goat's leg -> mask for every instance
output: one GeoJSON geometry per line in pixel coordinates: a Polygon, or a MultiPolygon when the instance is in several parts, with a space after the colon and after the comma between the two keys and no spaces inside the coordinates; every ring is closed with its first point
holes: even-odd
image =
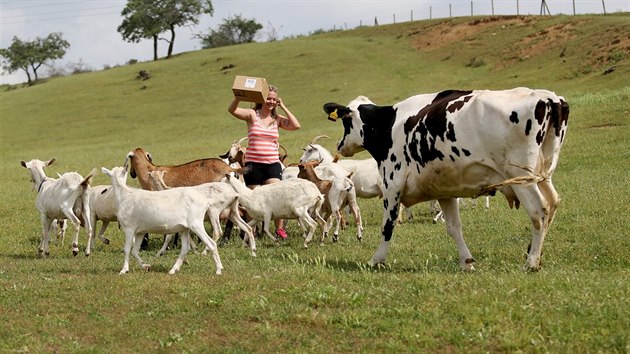
{"type": "Polygon", "coordinates": [[[248,243],[250,248],[251,254],[254,257],[256,257],[256,246],[255,239],[252,228],[242,219],[238,210],[238,204],[234,202],[230,209],[229,220],[238,226],[241,231],[245,233],[246,236],[243,240],[244,243],[248,243]]]}
{"type": "Polygon", "coordinates": [[[180,233],[181,246],[181,250],[179,255],[175,263],[169,272],[169,274],[173,275],[177,273],[181,267],[184,261],[185,256],[188,252],[190,247],[189,243],[191,238],[189,229],[180,233]]]}
{"type": "Polygon", "coordinates": [[[360,242],[362,239],[362,234],[363,228],[362,223],[362,219],[359,207],[355,198],[354,202],[350,202],[349,205],[354,217],[357,229],[357,238],[360,242]]]}
{"type": "MultiPolygon", "coordinates": [[[[110,221],[102,221],[102,225],[100,229],[98,234],[98,238],[105,244],[108,245],[110,242],[110,240],[104,237],[104,234],[108,226],[109,222],[110,221]]],[[[95,229],[95,224],[94,227],[95,229]]]]}
{"type": "Polygon", "coordinates": [[[123,267],[119,273],[120,274],[124,274],[128,273],[129,269],[129,257],[134,241],[134,236],[132,232],[130,231],[126,231],[125,229],[125,235],[124,256],[124,260],[123,267]]]}
{"type": "MultiPolygon", "coordinates": [[[[269,227],[270,223],[271,225],[271,215],[266,215],[264,216],[263,225],[263,230],[265,234],[269,237],[275,242],[279,240],[270,232],[269,227]]],[[[250,227],[251,226],[255,225],[257,221],[253,220],[249,223],[250,227]],[[252,222],[252,221],[253,221],[253,225],[252,222]]]]}
{"type": "MultiPolygon", "coordinates": [[[[71,208],[66,210],[62,210],[67,219],[71,222],[74,229],[73,241],[72,246],[72,252],[75,257],[79,252],[78,242],[80,230],[80,221],[71,208]]],[[[86,250],[86,255],[89,255],[89,247],[86,250]]],[[[88,236],[90,231],[88,226],[88,236]]],[[[89,236],[88,241],[89,243],[89,236]]]]}
{"type": "Polygon", "coordinates": [[[219,275],[222,273],[223,268],[218,251],[217,244],[206,232],[202,220],[200,224],[195,224],[191,225],[190,230],[196,234],[202,241],[210,251],[212,255],[215,264],[216,270],[216,274],[219,275]]]}
{"type": "Polygon", "coordinates": [[[157,252],[156,257],[159,257],[165,253],[171,240],[172,240],[173,234],[167,234],[164,236],[164,240],[163,245],[159,251],[157,252]]]}
{"type": "Polygon", "coordinates": [[[42,226],[42,233],[41,240],[40,244],[38,248],[38,256],[48,256],[49,254],[48,243],[49,245],[50,232],[51,234],[53,220],[42,214],[40,217],[42,226]]]}
{"type": "Polygon", "coordinates": [[[221,238],[218,245],[222,246],[228,244],[232,230],[234,226],[234,225],[233,221],[229,220],[227,220],[225,224],[225,229],[221,238]]]}
{"type": "Polygon", "coordinates": [[[147,271],[149,271],[151,267],[151,265],[150,264],[146,264],[141,258],[139,254],[140,246],[141,248],[142,241],[146,234],[138,233],[133,237],[135,237],[135,241],[133,245],[132,254],[139,264],[141,268],[142,268],[147,271]]]}

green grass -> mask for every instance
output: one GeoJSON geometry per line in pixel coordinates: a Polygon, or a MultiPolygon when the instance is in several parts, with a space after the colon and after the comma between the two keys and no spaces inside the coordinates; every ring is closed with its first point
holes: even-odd
{"type": "MultiPolygon", "coordinates": [[[[185,53],[171,60],[145,63],[51,80],[34,86],[0,92],[0,195],[0,352],[554,352],[630,352],[629,214],[630,146],[630,44],[630,15],[609,16],[565,16],[488,19],[483,17],[424,21],[329,33],[270,43],[244,45],[185,53]],[[306,141],[323,133],[334,138],[321,143],[332,150],[343,128],[326,120],[321,105],[332,100],[344,104],[361,93],[382,104],[393,103],[413,94],[452,88],[502,88],[526,86],[553,89],[571,103],[570,128],[553,181],[563,200],[545,243],[542,270],[536,274],[522,271],[531,226],[523,210],[510,210],[502,197],[491,198],[491,209],[465,207],[461,212],[465,236],[477,263],[474,274],[459,271],[456,247],[441,224],[433,224],[426,204],[414,206],[414,220],[397,227],[386,266],[371,268],[366,265],[380,241],[382,207],[379,200],[359,200],[365,225],[364,242],[357,243],[353,226],[341,234],[340,242],[302,248],[296,222],[289,223],[290,240],[275,246],[267,239],[258,240],[258,258],[252,258],[236,239],[220,250],[225,274],[216,277],[211,259],[191,253],[177,276],[167,274],[178,252],[155,258],[161,237],[152,237],[151,251],[141,253],[154,269],[146,274],[132,261],[130,273],[121,277],[123,235],[113,224],[109,229],[110,246],[97,242],[90,257],[71,256],[69,234],[64,245],[52,244],[50,258],[35,257],[41,229],[27,172],[19,164],[19,160],[58,158],[47,174],[75,170],[85,175],[93,168],[122,165],[126,153],[139,146],[151,152],[157,164],[175,164],[224,152],[232,141],[245,135],[245,126],[227,114],[235,74],[263,76],[280,88],[280,96],[300,119],[303,129],[280,134],[293,162],[297,160],[306,141]],[[140,69],[149,71],[153,77],[145,82],[134,79],[140,69]],[[614,64],[617,70],[605,76],[601,73],[614,64]],[[220,71],[226,64],[235,64],[235,69],[220,71]]],[[[99,173],[94,183],[107,185],[108,179],[99,173]]]]}

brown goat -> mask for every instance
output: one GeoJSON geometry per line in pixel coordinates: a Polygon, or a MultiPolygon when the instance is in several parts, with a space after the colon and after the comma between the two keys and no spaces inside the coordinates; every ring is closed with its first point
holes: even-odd
{"type": "Polygon", "coordinates": [[[223,160],[216,158],[209,158],[201,159],[174,166],[164,166],[154,165],[150,154],[141,148],[137,148],[127,154],[130,164],[130,177],[137,178],[142,188],[146,190],[153,190],[148,173],[157,170],[168,172],[164,176],[164,182],[170,187],[193,186],[210,182],[219,182],[227,174],[231,172],[239,172],[230,167],[223,160]]]}
{"type": "Polygon", "coordinates": [[[337,178],[330,180],[322,180],[315,173],[314,169],[321,161],[311,161],[298,164],[299,170],[298,177],[311,181],[317,186],[321,194],[325,195],[325,201],[322,207],[322,217],[327,222],[321,240],[323,242],[331,226],[332,219],[329,218],[334,214],[337,224],[333,236],[333,243],[338,240],[339,229],[342,222],[342,216],[340,210],[343,205],[348,204],[355,218],[357,229],[357,239],[362,240],[362,223],[353,183],[348,176],[344,178],[337,178]]]}

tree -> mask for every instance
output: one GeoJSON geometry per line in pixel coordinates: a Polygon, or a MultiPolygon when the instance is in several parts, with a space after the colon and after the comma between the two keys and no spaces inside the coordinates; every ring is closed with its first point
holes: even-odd
{"type": "Polygon", "coordinates": [[[136,43],[143,39],[153,39],[154,60],[158,59],[157,48],[158,50],[158,39],[164,40],[169,43],[167,58],[171,58],[175,40],[175,27],[191,24],[198,24],[200,14],[213,14],[213,8],[210,0],[128,0],[127,4],[121,14],[123,17],[123,21],[117,30],[120,32],[124,40],[136,43]],[[170,39],[160,38],[159,35],[165,31],[170,31],[170,39]]]}
{"type": "Polygon", "coordinates": [[[67,41],[63,39],[61,33],[51,33],[45,38],[38,37],[32,41],[23,41],[14,36],[11,45],[7,48],[0,49],[0,55],[3,59],[2,64],[3,69],[11,73],[21,69],[25,71],[27,75],[28,84],[32,86],[33,82],[31,75],[31,70],[34,76],[34,81],[38,80],[37,70],[47,61],[62,58],[65,54],[70,45],[67,41]]]}
{"type": "Polygon", "coordinates": [[[123,17],[122,23],[118,26],[117,30],[122,36],[125,41],[136,43],[143,39],[152,39],[153,43],[154,61],[158,60],[158,36],[163,30],[163,25],[160,19],[158,8],[154,6],[156,2],[152,0],[129,0],[121,13],[123,17]]]}
{"type": "Polygon", "coordinates": [[[248,20],[241,17],[241,15],[236,15],[233,17],[229,17],[223,20],[223,23],[219,26],[218,30],[210,29],[210,33],[205,35],[201,34],[196,36],[201,40],[202,48],[212,48],[237,44],[253,42],[255,34],[264,27],[253,19],[248,20]]]}

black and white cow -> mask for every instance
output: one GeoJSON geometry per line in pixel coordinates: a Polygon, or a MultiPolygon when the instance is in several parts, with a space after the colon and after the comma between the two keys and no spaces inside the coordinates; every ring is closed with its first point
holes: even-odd
{"type": "Polygon", "coordinates": [[[400,204],[409,206],[437,198],[444,213],[447,231],[454,239],[458,247],[460,264],[463,270],[474,270],[474,260],[464,240],[456,197],[475,197],[494,193],[498,190],[505,195],[510,207],[523,205],[532,222],[532,240],[525,267],[530,270],[539,270],[543,241],[561,199],[552,184],[551,177],[557,165],[568,122],[569,107],[563,98],[549,91],[516,88],[503,91],[476,90],[472,91],[448,91],[414,96],[392,106],[377,106],[366,97],[360,96],[345,106],[335,103],[326,103],[323,108],[331,120],[343,119],[344,135],[337,147],[342,156],[350,156],[365,149],[377,160],[385,191],[382,229],[383,241],[370,261],[371,265],[385,262],[400,204]]]}

